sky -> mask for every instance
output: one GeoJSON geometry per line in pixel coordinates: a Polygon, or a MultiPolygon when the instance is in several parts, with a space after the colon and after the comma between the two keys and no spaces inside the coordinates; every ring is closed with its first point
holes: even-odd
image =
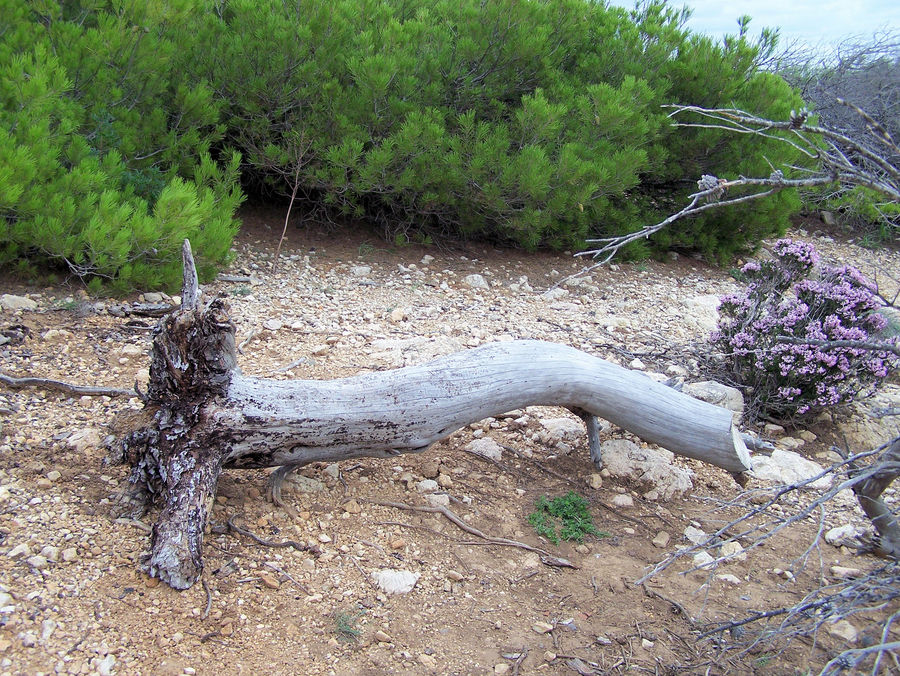
{"type": "MultiPolygon", "coordinates": [[[[695,11],[687,26],[695,32],[706,33],[715,37],[738,32],[737,18],[744,14],[751,15],[750,34],[755,37],[764,27],[780,27],[782,47],[794,39],[814,47],[823,47],[851,36],[871,37],[876,30],[887,28],[900,29],[900,1],[896,0],[737,0],[669,0],[673,7],[689,6],[695,11]]],[[[610,3],[632,9],[634,3],[627,0],[614,0],[610,3]]]]}

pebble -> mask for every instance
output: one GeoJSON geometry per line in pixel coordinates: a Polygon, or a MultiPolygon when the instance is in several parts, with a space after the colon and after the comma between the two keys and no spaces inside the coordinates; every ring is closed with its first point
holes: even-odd
{"type": "Polygon", "coordinates": [[[421,493],[425,493],[434,491],[438,489],[439,485],[435,480],[431,479],[423,479],[416,484],[416,490],[421,493]]]}
{"type": "Polygon", "coordinates": [[[719,555],[721,559],[725,559],[725,563],[746,561],[747,555],[740,543],[733,541],[723,543],[719,549],[719,555]]]}
{"type": "Polygon", "coordinates": [[[41,624],[42,631],[41,636],[41,640],[45,642],[50,638],[58,626],[56,621],[49,619],[44,619],[41,624]]]}
{"type": "Polygon", "coordinates": [[[116,662],[115,658],[112,654],[108,654],[96,663],[95,667],[99,676],[111,676],[113,668],[116,662]]]}
{"type": "Polygon", "coordinates": [[[732,574],[725,574],[720,574],[716,575],[716,579],[720,581],[728,583],[732,585],[737,586],[743,582],[738,577],[732,574]]]}
{"type": "Polygon", "coordinates": [[[694,567],[704,569],[711,568],[715,561],[715,560],[707,551],[701,551],[694,555],[692,562],[694,567]]]}
{"type": "Polygon", "coordinates": [[[425,496],[425,499],[431,506],[438,507],[440,506],[445,507],[449,506],[450,502],[450,496],[444,493],[439,494],[433,493],[425,496]]]}
{"type": "Polygon", "coordinates": [[[540,634],[545,634],[550,632],[554,629],[554,625],[543,621],[539,621],[532,624],[532,629],[535,633],[540,634]]]}
{"type": "Polygon", "coordinates": [[[829,529],[825,534],[825,541],[829,544],[838,547],[845,544],[856,537],[857,532],[855,527],[849,523],[841,526],[829,529]]]}
{"type": "Polygon", "coordinates": [[[483,276],[479,274],[471,274],[464,277],[462,283],[469,287],[475,289],[489,289],[490,286],[483,276]]]}
{"type": "Polygon", "coordinates": [[[49,565],[47,558],[41,555],[34,555],[26,559],[26,563],[33,568],[37,570],[41,570],[46,569],[49,565]]]}
{"type": "Polygon", "coordinates": [[[475,439],[469,443],[465,447],[467,451],[495,461],[500,461],[502,458],[502,449],[494,440],[486,437],[486,438],[475,439]]]}
{"type": "Polygon", "coordinates": [[[277,319],[268,319],[263,323],[263,327],[268,330],[274,332],[280,330],[283,326],[283,322],[277,319]]]}
{"type": "Polygon", "coordinates": [[[260,572],[259,577],[264,586],[270,589],[277,589],[280,587],[280,583],[277,578],[273,575],[267,572],[260,572]]]}
{"type": "Polygon", "coordinates": [[[557,654],[553,652],[548,650],[543,653],[543,659],[547,662],[551,662],[557,658],[557,654]]]}
{"type": "Polygon", "coordinates": [[[602,476],[598,473],[592,473],[588,478],[587,482],[589,487],[595,490],[600,490],[603,484],[603,480],[602,476]]]}
{"type": "Polygon", "coordinates": [[[794,581],[794,575],[791,571],[779,568],[775,568],[771,571],[773,575],[782,578],[789,581],[794,581]]]}
{"type": "Polygon", "coordinates": [[[840,579],[850,579],[858,577],[863,573],[860,568],[848,567],[837,565],[830,566],[831,575],[840,579]]]}
{"type": "Polygon", "coordinates": [[[372,577],[375,583],[381,590],[387,594],[404,594],[410,592],[415,586],[421,575],[421,573],[404,570],[390,569],[382,569],[372,573],[372,577]]]}
{"type": "Polygon", "coordinates": [[[659,531],[653,539],[652,544],[658,548],[664,548],[668,545],[671,538],[670,534],[665,531],[659,531]]]}
{"type": "Polygon", "coordinates": [[[493,673],[498,675],[507,674],[510,670],[510,665],[506,663],[499,663],[494,665],[493,669],[493,673]]]}
{"type": "Polygon", "coordinates": [[[464,577],[461,573],[455,570],[451,569],[446,572],[446,577],[455,582],[463,581],[464,577]]]}
{"type": "Polygon", "coordinates": [[[763,430],[765,435],[769,437],[779,437],[785,433],[785,429],[783,426],[773,423],[765,423],[763,430]]]}
{"type": "Polygon", "coordinates": [[[634,503],[633,499],[630,495],[624,494],[620,494],[613,497],[612,502],[612,506],[619,508],[628,508],[633,507],[634,503]]]}
{"type": "Polygon", "coordinates": [[[318,541],[321,543],[326,544],[332,542],[332,538],[328,535],[325,533],[320,533],[317,537],[318,541]]]}
{"type": "Polygon", "coordinates": [[[389,643],[393,641],[389,634],[381,630],[377,630],[373,636],[376,641],[382,643],[389,643]]]}
{"type": "Polygon", "coordinates": [[[20,310],[36,310],[38,306],[37,302],[27,297],[10,294],[3,294],[0,298],[0,305],[3,309],[11,311],[20,310]]]}
{"type": "Polygon", "coordinates": [[[359,504],[355,499],[352,499],[343,504],[343,508],[345,512],[352,514],[360,514],[362,510],[361,506],[359,504]]]}
{"type": "Polygon", "coordinates": [[[60,551],[59,547],[48,545],[41,549],[40,555],[47,559],[48,561],[53,562],[58,562],[60,557],[60,551]]]}
{"type": "Polygon", "coordinates": [[[708,537],[707,533],[700,529],[690,525],[685,528],[683,533],[686,540],[693,544],[698,545],[706,541],[708,537]]]}
{"type": "Polygon", "coordinates": [[[851,624],[848,620],[843,619],[833,623],[826,624],[826,630],[828,634],[852,644],[856,642],[859,633],[855,626],[851,624]]]}

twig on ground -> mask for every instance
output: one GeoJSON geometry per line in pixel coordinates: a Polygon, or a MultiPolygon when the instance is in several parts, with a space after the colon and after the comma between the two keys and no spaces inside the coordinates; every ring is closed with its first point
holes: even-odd
{"type": "Polygon", "coordinates": [[[201,619],[204,620],[208,617],[211,609],[212,603],[212,594],[207,580],[205,575],[202,580],[202,585],[204,590],[206,594],[206,604],[205,609],[201,616],[201,619]]]}
{"type": "Polygon", "coordinates": [[[62,392],[69,394],[84,396],[103,396],[116,397],[120,396],[133,397],[140,396],[140,393],[130,389],[82,386],[51,379],[32,377],[15,378],[0,372],[0,382],[13,390],[28,387],[34,387],[62,392]]]}
{"type": "Polygon", "coordinates": [[[677,601],[649,587],[646,583],[642,583],[641,586],[646,595],[657,598],[669,604],[683,616],[689,623],[692,627],[696,625],[696,621],[685,608],[684,606],[677,601]]]}
{"type": "Polygon", "coordinates": [[[457,515],[446,507],[440,506],[414,506],[403,503],[368,500],[372,504],[406,510],[441,514],[462,530],[484,540],[490,545],[509,546],[519,548],[538,553],[543,563],[550,566],[576,568],[578,567],[562,557],[557,557],[542,549],[514,540],[489,536],[466,523],[457,515]]]}
{"type": "Polygon", "coordinates": [[[226,523],[228,528],[239,534],[249,538],[261,545],[275,548],[292,547],[299,551],[309,551],[315,554],[319,554],[320,552],[318,547],[306,545],[293,540],[275,541],[264,539],[254,533],[235,524],[234,520],[242,515],[237,515],[230,517],[226,523]]]}
{"type": "Polygon", "coordinates": [[[520,652],[520,653],[513,666],[512,676],[518,676],[520,668],[522,664],[526,658],[528,654],[527,648],[523,647],[520,652]]]}

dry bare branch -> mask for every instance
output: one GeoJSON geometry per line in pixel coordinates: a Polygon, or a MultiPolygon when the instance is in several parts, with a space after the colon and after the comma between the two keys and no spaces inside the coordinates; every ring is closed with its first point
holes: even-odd
{"type": "Polygon", "coordinates": [[[599,262],[577,273],[582,274],[608,262],[628,244],[649,237],[677,221],[716,208],[735,205],[767,197],[785,189],[797,189],[836,184],[843,186],[862,186],[882,194],[889,202],[900,202],[900,169],[892,159],[900,154],[900,148],[886,129],[859,107],[842,101],[844,105],[865,121],[867,132],[865,139],[855,138],[825,125],[809,123],[809,111],[792,112],[788,120],[777,121],[757,116],[739,109],[671,105],[670,118],[693,116],[700,119],[695,122],[673,121],[675,127],[717,129],[736,134],[748,134],[788,144],[812,162],[812,168],[787,167],[775,170],[767,177],[741,177],[730,180],[704,175],[698,182],[699,191],[691,194],[685,207],[661,221],[629,234],[588,240],[589,244],[601,245],[575,255],[592,257],[599,262]],[[721,199],[728,188],[749,188],[751,192],[726,199],[721,199]],[[796,177],[786,178],[784,170],[796,173],[796,177]]]}

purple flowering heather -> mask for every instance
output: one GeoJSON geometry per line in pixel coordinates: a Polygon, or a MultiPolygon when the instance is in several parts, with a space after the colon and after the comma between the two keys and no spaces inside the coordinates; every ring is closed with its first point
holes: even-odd
{"type": "Polygon", "coordinates": [[[748,262],[741,270],[749,282],[743,292],[722,296],[718,329],[709,338],[724,352],[735,379],[751,388],[758,410],[780,418],[813,415],[822,410],[850,402],[860,393],[873,388],[897,366],[893,353],[852,348],[833,348],[777,342],[780,335],[803,339],[870,341],[885,328],[886,319],[876,311],[883,305],[875,293],[875,286],[854,267],[819,265],[819,256],[812,245],[783,238],[774,244],[774,260],[748,262]],[[815,268],[819,272],[815,278],[809,277],[815,268]]]}

